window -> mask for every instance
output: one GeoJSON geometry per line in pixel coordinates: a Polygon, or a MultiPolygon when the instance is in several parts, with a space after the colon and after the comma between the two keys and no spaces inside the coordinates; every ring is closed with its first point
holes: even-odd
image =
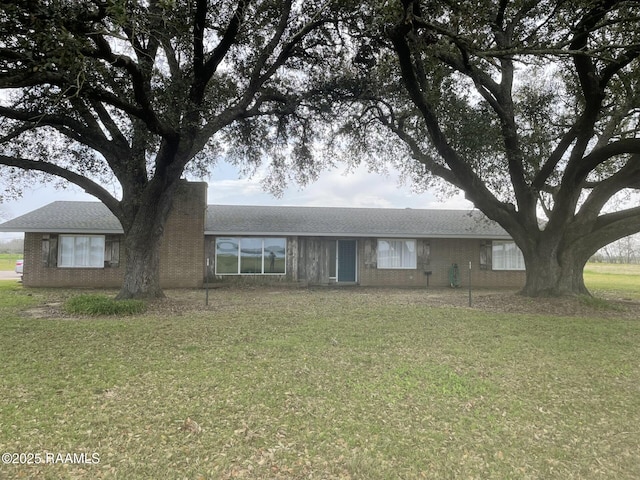
{"type": "Polygon", "coordinates": [[[265,238],[263,242],[264,248],[264,274],[282,274],[286,273],[286,238],[265,238]]]}
{"type": "Polygon", "coordinates": [[[333,240],[329,242],[329,278],[333,279],[337,278],[337,240],[333,240]]]}
{"type": "Polygon", "coordinates": [[[238,274],[239,264],[239,238],[216,238],[216,274],[238,274]]]}
{"type": "Polygon", "coordinates": [[[240,274],[263,274],[263,239],[259,238],[241,238],[240,257],[240,274]]]}
{"type": "Polygon", "coordinates": [[[491,269],[492,261],[492,241],[484,241],[480,243],[480,259],[479,261],[480,269],[485,270],[491,269]]]}
{"type": "Polygon", "coordinates": [[[525,270],[524,258],[520,250],[513,241],[492,241],[492,266],[493,270],[525,270]]]}
{"type": "Polygon", "coordinates": [[[415,269],[417,264],[416,247],[416,241],[404,239],[393,240],[389,239],[378,239],[377,260],[377,267],[380,269],[415,269]]]}
{"type": "Polygon", "coordinates": [[[231,237],[218,237],[216,241],[216,275],[258,274],[285,274],[286,238],[263,238],[249,237],[245,238],[231,237]]]}
{"type": "Polygon", "coordinates": [[[84,267],[95,268],[104,268],[105,237],[96,235],[87,235],[83,236],[75,235],[60,235],[59,240],[59,244],[58,267],[65,267],[80,268],[84,267]]]}

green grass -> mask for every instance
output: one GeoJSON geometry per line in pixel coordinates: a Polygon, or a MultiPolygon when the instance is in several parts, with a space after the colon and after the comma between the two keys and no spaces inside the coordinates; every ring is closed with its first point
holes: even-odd
{"type": "Polygon", "coordinates": [[[640,322],[613,318],[575,318],[540,315],[491,314],[467,308],[435,308],[427,305],[424,291],[315,290],[221,289],[210,292],[210,308],[204,308],[202,291],[181,305],[160,304],[144,314],[124,317],[32,317],[27,309],[69,295],[67,291],[28,290],[0,281],[0,452],[99,454],[98,465],[0,465],[0,478],[78,479],[237,478],[265,479],[316,478],[329,479],[462,478],[503,479],[640,479],[640,394],[640,322]]]}
{"type": "Polygon", "coordinates": [[[619,264],[608,264],[590,263],[585,266],[584,275],[585,283],[588,289],[595,295],[609,295],[613,294],[625,298],[640,300],[640,264],[625,265],[619,264]]]}
{"type": "Polygon", "coordinates": [[[42,295],[36,296],[31,292],[24,290],[20,284],[15,281],[0,281],[0,325],[2,325],[2,320],[15,314],[15,312],[32,305],[38,302],[42,297],[42,295]]]}
{"type": "Polygon", "coordinates": [[[100,294],[84,294],[72,297],[65,302],[65,309],[68,313],[83,315],[129,315],[141,313],[145,310],[145,302],[138,300],[116,300],[112,297],[100,294]]]}
{"type": "Polygon", "coordinates": [[[23,258],[22,254],[0,253],[0,271],[13,271],[15,268],[15,264],[16,260],[23,258]]]}

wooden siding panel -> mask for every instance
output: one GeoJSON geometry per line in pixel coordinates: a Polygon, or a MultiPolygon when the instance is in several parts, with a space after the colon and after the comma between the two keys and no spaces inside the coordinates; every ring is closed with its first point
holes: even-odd
{"type": "Polygon", "coordinates": [[[330,251],[331,244],[335,245],[336,239],[332,238],[308,237],[298,237],[298,242],[299,246],[298,251],[298,280],[307,282],[312,285],[326,285],[331,283],[330,274],[330,267],[329,263],[331,258],[330,251]]]}

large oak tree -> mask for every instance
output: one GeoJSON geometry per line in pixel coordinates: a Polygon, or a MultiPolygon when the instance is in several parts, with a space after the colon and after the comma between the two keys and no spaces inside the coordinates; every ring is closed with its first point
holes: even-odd
{"type": "Polygon", "coordinates": [[[620,0],[484,0],[464,2],[406,0],[367,5],[367,20],[350,24],[358,49],[350,75],[352,100],[344,134],[370,150],[380,148],[391,131],[416,161],[410,169],[415,180],[424,185],[433,185],[436,178],[463,190],[476,207],[505,228],[523,252],[527,273],[523,294],[534,296],[588,293],[583,280],[583,267],[592,254],[605,245],[640,230],[640,205],[620,202],[620,195],[640,190],[640,2],[620,0]]]}
{"type": "Polygon", "coordinates": [[[331,61],[337,58],[335,45],[337,14],[326,1],[248,0],[33,0],[2,3],[0,14],[0,90],[0,168],[5,187],[36,172],[54,176],[77,185],[103,202],[123,225],[126,272],[119,298],[163,295],[159,283],[159,246],[174,191],[186,169],[205,171],[212,159],[223,157],[258,162],[268,152],[276,162],[285,156],[298,162],[299,172],[310,173],[304,166],[311,156],[311,143],[317,132],[311,124],[307,94],[323,81],[331,61]],[[114,177],[118,181],[117,196],[107,187],[114,177]]]}

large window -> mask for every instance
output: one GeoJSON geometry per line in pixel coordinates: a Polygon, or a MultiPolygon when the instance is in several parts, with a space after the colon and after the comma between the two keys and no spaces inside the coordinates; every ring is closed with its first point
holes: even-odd
{"type": "Polygon", "coordinates": [[[379,239],[377,253],[377,267],[380,269],[415,269],[417,265],[416,246],[416,241],[407,239],[379,239]]]}
{"type": "Polygon", "coordinates": [[[221,275],[256,274],[285,274],[286,238],[228,237],[218,237],[216,241],[216,274],[221,275]]]}
{"type": "Polygon", "coordinates": [[[58,267],[65,267],[80,268],[84,267],[95,268],[100,268],[104,267],[105,240],[105,236],[99,235],[60,235],[59,240],[59,256],[58,267]]]}
{"type": "Polygon", "coordinates": [[[492,241],[492,266],[493,270],[525,270],[524,258],[521,251],[513,241],[492,241]]]}
{"type": "Polygon", "coordinates": [[[217,274],[239,274],[239,238],[216,238],[216,260],[215,265],[217,274]]]}

